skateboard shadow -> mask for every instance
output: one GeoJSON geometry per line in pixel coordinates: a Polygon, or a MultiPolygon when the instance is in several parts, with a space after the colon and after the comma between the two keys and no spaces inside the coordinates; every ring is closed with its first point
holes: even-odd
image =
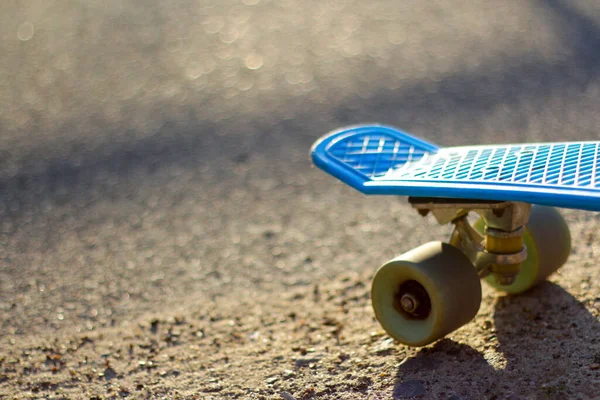
{"type": "Polygon", "coordinates": [[[458,343],[450,339],[443,339],[433,346],[419,350],[415,356],[403,362],[398,369],[393,394],[394,399],[409,398],[416,395],[434,399],[537,399],[594,398],[598,393],[598,370],[590,369],[590,365],[600,362],[600,322],[576,299],[558,285],[547,282],[523,295],[497,298],[494,311],[494,326],[485,333],[481,334],[485,350],[479,351],[465,344],[458,343]]]}

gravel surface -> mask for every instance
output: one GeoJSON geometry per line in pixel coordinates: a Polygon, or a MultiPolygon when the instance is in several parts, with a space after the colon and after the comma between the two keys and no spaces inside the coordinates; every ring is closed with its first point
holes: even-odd
{"type": "Polygon", "coordinates": [[[328,131],[351,123],[376,122],[394,125],[442,145],[536,141],[600,139],[600,3],[593,1],[454,1],[145,0],[61,0],[3,0],[0,5],[0,343],[0,398],[95,398],[402,399],[598,399],[600,391],[600,286],[595,256],[600,256],[599,214],[564,209],[572,231],[573,253],[563,270],[532,291],[509,298],[484,287],[482,308],[474,321],[434,345],[415,350],[393,342],[379,329],[369,305],[370,278],[383,261],[425,242],[445,238],[449,231],[412,211],[403,199],[367,198],[312,167],[307,154],[313,140],[328,131]]]}

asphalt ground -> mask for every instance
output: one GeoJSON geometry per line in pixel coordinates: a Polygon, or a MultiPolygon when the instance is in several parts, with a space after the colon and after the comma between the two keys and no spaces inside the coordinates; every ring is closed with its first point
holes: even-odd
{"type": "MultiPolygon", "coordinates": [[[[124,340],[119,329],[153,320],[223,311],[220,319],[227,320],[238,304],[253,304],[252,313],[276,313],[294,306],[285,294],[334,287],[349,274],[366,280],[382,262],[421,243],[444,238],[448,230],[416,215],[402,199],[364,197],[311,166],[308,148],[322,133],[351,123],[376,122],[394,125],[442,146],[531,141],[598,140],[600,85],[600,5],[593,1],[301,1],[231,0],[213,1],[8,1],[0,3],[0,322],[4,360],[55,338],[103,332],[113,342],[124,340]]],[[[552,298],[561,298],[575,309],[564,313],[559,326],[578,320],[582,331],[566,353],[569,381],[540,388],[489,389],[525,396],[579,395],[590,399],[600,386],[596,365],[600,363],[598,313],[600,290],[597,265],[599,216],[595,213],[565,210],[573,234],[573,255],[562,273],[514,307],[544,311],[552,298]]],[[[17,368],[12,373],[5,360],[0,389],[8,396],[39,396],[27,383],[38,378],[17,368]]],[[[501,350],[551,366],[533,354],[565,340],[558,338],[521,346],[519,335],[508,335],[501,350]]],[[[455,346],[468,346],[466,358],[487,359],[486,375],[506,367],[486,358],[484,348],[460,336],[455,346]]],[[[512,360],[517,376],[544,376],[534,365],[512,360]]],[[[357,326],[352,334],[367,336],[379,327],[364,314],[365,326],[357,326]]],[[[394,383],[375,386],[371,393],[383,396],[403,382],[401,372],[394,383]]],[[[494,319],[497,295],[484,291],[484,307],[494,319]]],[[[278,389],[267,383],[257,395],[265,396],[275,395],[278,389]]],[[[440,388],[432,380],[423,397],[437,396],[440,388]]],[[[251,357],[249,362],[235,370],[237,375],[252,371],[251,357]]],[[[66,397],[86,396],[84,383],[66,397]]],[[[59,384],[41,389],[47,394],[66,389],[59,384]]],[[[322,396],[353,396],[352,388],[322,396]]],[[[160,393],[174,396],[179,380],[160,393]]],[[[190,382],[185,393],[205,393],[190,382]]],[[[511,375],[496,375],[510,387],[511,375]]],[[[236,391],[212,395],[236,398],[236,391]]]]}

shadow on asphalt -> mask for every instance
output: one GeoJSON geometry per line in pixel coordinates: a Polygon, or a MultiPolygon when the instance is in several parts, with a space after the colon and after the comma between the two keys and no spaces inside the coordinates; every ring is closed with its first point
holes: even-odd
{"type": "Polygon", "coordinates": [[[495,331],[488,332],[487,339],[493,346],[497,338],[495,349],[504,360],[505,368],[497,370],[488,363],[484,354],[467,345],[458,343],[450,339],[443,339],[432,347],[420,350],[416,356],[406,361],[399,367],[393,397],[401,400],[417,390],[425,394],[433,387],[442,388],[444,399],[456,399],[503,398],[517,399],[533,397],[556,399],[570,398],[578,394],[589,395],[592,399],[595,393],[592,382],[571,379],[571,375],[580,379],[591,364],[600,360],[600,352],[595,353],[589,349],[599,342],[600,322],[588,312],[584,305],[558,285],[546,282],[523,295],[500,297],[496,302],[494,315],[495,331]]]}

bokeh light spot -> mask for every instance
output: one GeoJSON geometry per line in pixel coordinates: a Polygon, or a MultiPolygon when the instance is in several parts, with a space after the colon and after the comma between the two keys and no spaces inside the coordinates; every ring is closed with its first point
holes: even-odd
{"type": "Polygon", "coordinates": [[[35,31],[34,25],[30,22],[25,22],[19,26],[17,34],[18,39],[22,41],[27,41],[31,39],[34,35],[35,31]]]}

